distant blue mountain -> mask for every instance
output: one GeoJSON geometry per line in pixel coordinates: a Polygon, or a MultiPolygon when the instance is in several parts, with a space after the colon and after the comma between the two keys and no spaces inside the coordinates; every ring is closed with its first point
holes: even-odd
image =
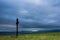
{"type": "MultiPolygon", "coordinates": [[[[52,32],[60,32],[60,29],[56,29],[52,30],[42,30],[34,31],[30,31],[22,30],[24,31],[19,31],[19,34],[31,34],[35,33],[33,34],[37,33],[41,33],[52,32]]],[[[0,32],[0,35],[13,35],[11,34],[15,35],[17,33],[14,31],[12,32],[0,32]]]]}

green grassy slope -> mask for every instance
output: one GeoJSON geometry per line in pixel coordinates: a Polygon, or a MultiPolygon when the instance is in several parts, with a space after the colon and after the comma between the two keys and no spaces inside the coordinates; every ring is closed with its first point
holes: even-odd
{"type": "Polygon", "coordinates": [[[17,38],[13,35],[9,35],[3,36],[5,35],[1,36],[0,35],[0,40],[60,40],[60,32],[55,32],[57,33],[45,33],[41,34],[43,33],[39,34],[19,34],[18,38],[17,38]]]}

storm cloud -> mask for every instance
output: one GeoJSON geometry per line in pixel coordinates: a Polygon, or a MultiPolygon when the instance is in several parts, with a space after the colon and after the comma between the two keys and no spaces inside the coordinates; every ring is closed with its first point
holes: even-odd
{"type": "Polygon", "coordinates": [[[15,26],[16,18],[19,18],[19,23],[20,21],[19,28],[60,28],[59,25],[60,27],[60,0],[0,0],[0,30],[3,30],[4,28],[7,29],[11,29],[9,30],[14,29],[15,29],[15,26]],[[12,27],[14,28],[11,28],[12,27]]]}

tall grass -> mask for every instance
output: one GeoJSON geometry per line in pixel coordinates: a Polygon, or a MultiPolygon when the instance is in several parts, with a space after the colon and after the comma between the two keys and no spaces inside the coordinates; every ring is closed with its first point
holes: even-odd
{"type": "Polygon", "coordinates": [[[19,34],[18,38],[15,37],[15,35],[2,35],[0,36],[0,40],[60,40],[60,32],[55,32],[57,33],[47,33],[35,34],[19,34]]]}

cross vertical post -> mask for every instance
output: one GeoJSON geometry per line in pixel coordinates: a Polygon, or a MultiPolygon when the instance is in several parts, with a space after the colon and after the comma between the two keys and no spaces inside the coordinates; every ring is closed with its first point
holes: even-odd
{"type": "Polygon", "coordinates": [[[16,22],[16,37],[18,37],[18,26],[19,22],[17,17],[16,22]]]}

